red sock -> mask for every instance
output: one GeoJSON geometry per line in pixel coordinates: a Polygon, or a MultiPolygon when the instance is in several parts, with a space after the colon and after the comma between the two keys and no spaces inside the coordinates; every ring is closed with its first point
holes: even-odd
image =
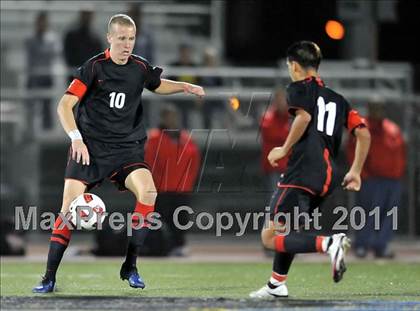
{"type": "Polygon", "coordinates": [[[64,253],[71,238],[71,230],[64,224],[62,219],[60,215],[55,222],[53,230],[51,236],[46,270],[45,277],[50,280],[55,280],[56,273],[64,253]]]}
{"type": "Polygon", "coordinates": [[[135,213],[140,214],[143,220],[143,223],[141,227],[148,227],[151,225],[150,224],[147,220],[147,216],[154,211],[154,205],[147,205],[137,201],[136,205],[132,218],[132,225],[137,226],[139,222],[139,215],[134,214],[135,213]]]}
{"type": "Polygon", "coordinates": [[[285,253],[285,252],[294,254],[298,253],[302,253],[325,252],[323,248],[323,242],[326,238],[323,236],[316,236],[307,234],[299,233],[291,233],[288,235],[279,235],[275,236],[274,240],[275,244],[275,250],[278,252],[285,253]]]}
{"type": "Polygon", "coordinates": [[[132,231],[132,236],[129,238],[127,252],[126,256],[125,265],[129,267],[136,267],[136,260],[140,250],[143,245],[149,231],[150,223],[146,220],[149,213],[154,212],[154,205],[148,205],[138,202],[137,201],[136,206],[132,218],[132,224],[136,229],[132,231]],[[139,223],[139,215],[135,214],[134,213],[138,213],[142,217],[143,223],[141,227],[137,228],[137,226],[139,223]]]}
{"type": "Polygon", "coordinates": [[[285,249],[284,241],[286,236],[284,235],[278,235],[274,237],[275,241],[275,248],[276,252],[286,252],[285,249]]]}
{"type": "Polygon", "coordinates": [[[61,217],[59,215],[54,224],[54,228],[51,236],[50,241],[54,241],[66,246],[67,246],[70,241],[72,231],[65,224],[61,224],[63,223],[63,221],[61,217]]]}

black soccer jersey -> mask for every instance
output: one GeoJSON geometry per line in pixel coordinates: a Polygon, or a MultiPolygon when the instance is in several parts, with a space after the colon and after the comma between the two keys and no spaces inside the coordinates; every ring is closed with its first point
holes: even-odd
{"type": "Polygon", "coordinates": [[[343,128],[346,127],[349,131],[353,131],[356,127],[364,124],[364,120],[360,117],[356,111],[351,109],[350,105],[344,98],[344,97],[325,86],[323,82],[319,78],[311,77],[304,80],[291,83],[287,89],[287,100],[289,107],[289,111],[293,116],[297,109],[303,109],[311,115],[311,120],[305,132],[301,138],[294,146],[288,161],[288,165],[280,187],[292,187],[301,188],[310,192],[315,195],[323,196],[333,190],[339,183],[335,161],[340,147],[343,128]]]}
{"type": "Polygon", "coordinates": [[[80,67],[67,91],[68,93],[78,96],[80,100],[76,121],[78,128],[84,137],[100,141],[113,143],[137,141],[146,137],[146,131],[142,120],[143,112],[141,97],[144,88],[153,91],[161,84],[160,76],[162,72],[161,68],[151,66],[146,60],[139,56],[131,55],[125,65],[119,65],[113,62],[108,48],[105,52],[93,57],[80,67]]]}

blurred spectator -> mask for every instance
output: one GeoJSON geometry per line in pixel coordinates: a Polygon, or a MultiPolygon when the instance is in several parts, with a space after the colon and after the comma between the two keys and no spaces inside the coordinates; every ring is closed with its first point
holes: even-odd
{"type": "MultiPolygon", "coordinates": [[[[203,122],[204,128],[208,129],[212,128],[212,120],[224,120],[223,124],[227,122],[226,115],[226,103],[221,100],[212,100],[204,99],[203,110],[202,117],[203,115],[203,122]],[[217,116],[214,116],[215,112],[219,112],[217,116]]],[[[218,62],[216,50],[212,48],[206,48],[204,52],[203,59],[203,67],[214,68],[218,67],[218,62]]],[[[222,86],[222,78],[215,76],[204,76],[199,78],[199,82],[202,87],[218,87],[222,86]]]]}
{"type": "Polygon", "coordinates": [[[134,21],[136,25],[136,40],[135,45],[132,53],[143,57],[151,63],[155,62],[154,61],[155,50],[154,46],[154,39],[152,34],[149,29],[144,26],[143,19],[143,14],[141,5],[137,3],[131,3],[128,10],[127,15],[131,17],[134,21]]]}
{"type": "MultiPolygon", "coordinates": [[[[170,65],[176,67],[180,66],[183,67],[196,67],[196,64],[194,63],[192,54],[193,54],[192,48],[190,44],[186,42],[184,42],[179,45],[178,52],[178,59],[171,63],[170,65]]],[[[181,112],[182,116],[182,127],[189,128],[189,121],[188,123],[189,112],[194,106],[189,102],[181,102],[178,106],[181,112]]],[[[190,83],[197,84],[199,79],[195,75],[183,74],[178,76],[170,76],[169,79],[179,81],[184,81],[190,83]]]]}
{"type": "MultiPolygon", "coordinates": [[[[190,44],[185,42],[184,42],[179,45],[178,52],[178,59],[176,60],[170,64],[171,66],[192,67],[196,67],[196,64],[194,63],[192,54],[193,54],[192,48],[190,44]]],[[[185,74],[187,75],[183,75],[174,77],[175,80],[180,81],[184,81],[190,83],[196,84],[198,82],[198,78],[196,76],[185,74]]]]}
{"type": "MultiPolygon", "coordinates": [[[[28,73],[27,88],[32,91],[52,90],[53,82],[52,69],[54,62],[60,51],[60,46],[55,33],[49,30],[48,17],[47,12],[41,12],[36,16],[34,28],[35,32],[33,36],[27,39],[25,43],[26,51],[26,58],[28,73]]],[[[39,102],[41,103],[42,115],[42,125],[44,129],[48,129],[52,127],[51,98],[43,96],[32,96],[27,106],[30,115],[30,119],[33,119],[33,110],[39,102]]]]}
{"type": "MultiPolygon", "coordinates": [[[[145,159],[152,169],[152,174],[158,193],[156,204],[156,211],[161,214],[163,223],[167,225],[171,233],[170,236],[172,240],[170,244],[172,249],[171,254],[177,256],[181,256],[185,255],[185,232],[177,227],[174,223],[173,218],[173,214],[176,208],[185,205],[190,206],[191,195],[199,172],[201,158],[199,149],[188,132],[184,130],[180,130],[178,113],[175,107],[167,104],[160,112],[161,119],[159,128],[150,130],[148,140],[146,146],[146,154],[145,159]]],[[[179,224],[184,225],[188,223],[189,219],[189,215],[185,210],[178,215],[179,224]]]]}
{"type": "MultiPolygon", "coordinates": [[[[356,256],[363,258],[371,248],[374,252],[375,257],[380,258],[391,258],[395,255],[389,248],[388,244],[392,238],[393,234],[392,225],[392,217],[385,215],[395,206],[400,207],[401,187],[401,180],[404,174],[406,162],[406,156],[405,143],[399,126],[385,117],[384,110],[384,105],[381,101],[373,100],[368,105],[368,116],[367,120],[371,136],[371,147],[362,174],[362,187],[360,191],[357,195],[357,205],[362,207],[365,211],[366,217],[366,225],[360,230],[356,232],[356,240],[354,244],[356,256]],[[379,226],[379,230],[375,230],[374,216],[368,216],[368,213],[379,205],[379,213],[380,217],[379,226]]],[[[354,154],[354,140],[350,139],[348,145],[348,158],[352,161],[354,154]]]]}
{"type": "Polygon", "coordinates": [[[66,34],[64,40],[64,58],[70,72],[68,78],[70,84],[73,78],[72,71],[82,65],[85,61],[99,53],[103,52],[104,48],[100,37],[94,33],[91,27],[94,15],[93,11],[81,11],[79,15],[79,19],[75,27],[71,28],[66,34]]]}
{"type": "Polygon", "coordinates": [[[262,154],[261,163],[264,174],[267,175],[271,189],[275,189],[276,185],[280,178],[280,175],[285,171],[287,164],[287,158],[281,159],[278,163],[278,167],[272,167],[267,159],[269,152],[275,147],[282,146],[286,140],[289,130],[289,117],[285,91],[283,88],[279,88],[274,91],[274,96],[269,108],[262,117],[260,122],[262,143],[262,154]]]}
{"type": "Polygon", "coordinates": [[[15,223],[13,219],[6,218],[2,218],[0,221],[0,256],[20,256],[25,255],[26,251],[26,247],[24,238],[22,232],[15,229],[15,223]]]}

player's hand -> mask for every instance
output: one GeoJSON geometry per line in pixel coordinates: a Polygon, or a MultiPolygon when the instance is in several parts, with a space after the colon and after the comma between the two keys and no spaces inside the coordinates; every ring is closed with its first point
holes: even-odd
{"type": "Polygon", "coordinates": [[[200,86],[188,83],[184,83],[183,87],[184,89],[184,93],[189,94],[193,94],[197,96],[201,97],[205,96],[205,92],[203,88],[200,86]]]}
{"type": "Polygon", "coordinates": [[[82,165],[89,165],[90,163],[90,159],[87,147],[81,139],[77,139],[72,141],[72,159],[76,161],[78,164],[81,160],[82,161],[82,165]]]}
{"type": "Polygon", "coordinates": [[[277,161],[287,156],[288,151],[283,147],[276,147],[272,149],[268,155],[267,158],[269,162],[273,167],[277,167],[278,165],[277,161]]]}
{"type": "Polygon", "coordinates": [[[354,173],[356,172],[349,171],[345,176],[342,182],[342,185],[345,190],[354,191],[359,191],[361,187],[361,179],[360,174],[354,173]]]}

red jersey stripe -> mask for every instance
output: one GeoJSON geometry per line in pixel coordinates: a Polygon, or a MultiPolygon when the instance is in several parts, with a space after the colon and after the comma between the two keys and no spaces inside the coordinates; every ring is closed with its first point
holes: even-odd
{"type": "Polygon", "coordinates": [[[327,192],[331,183],[332,173],[332,169],[329,157],[329,152],[327,148],[325,148],[324,151],[324,159],[326,163],[327,167],[326,174],[326,178],[325,182],[323,186],[323,190],[321,194],[321,196],[324,196],[327,192]]]}
{"type": "Polygon", "coordinates": [[[295,188],[304,190],[312,194],[312,195],[316,195],[315,191],[312,190],[306,187],[297,185],[288,184],[284,184],[278,183],[277,186],[279,188],[295,188]]]}

